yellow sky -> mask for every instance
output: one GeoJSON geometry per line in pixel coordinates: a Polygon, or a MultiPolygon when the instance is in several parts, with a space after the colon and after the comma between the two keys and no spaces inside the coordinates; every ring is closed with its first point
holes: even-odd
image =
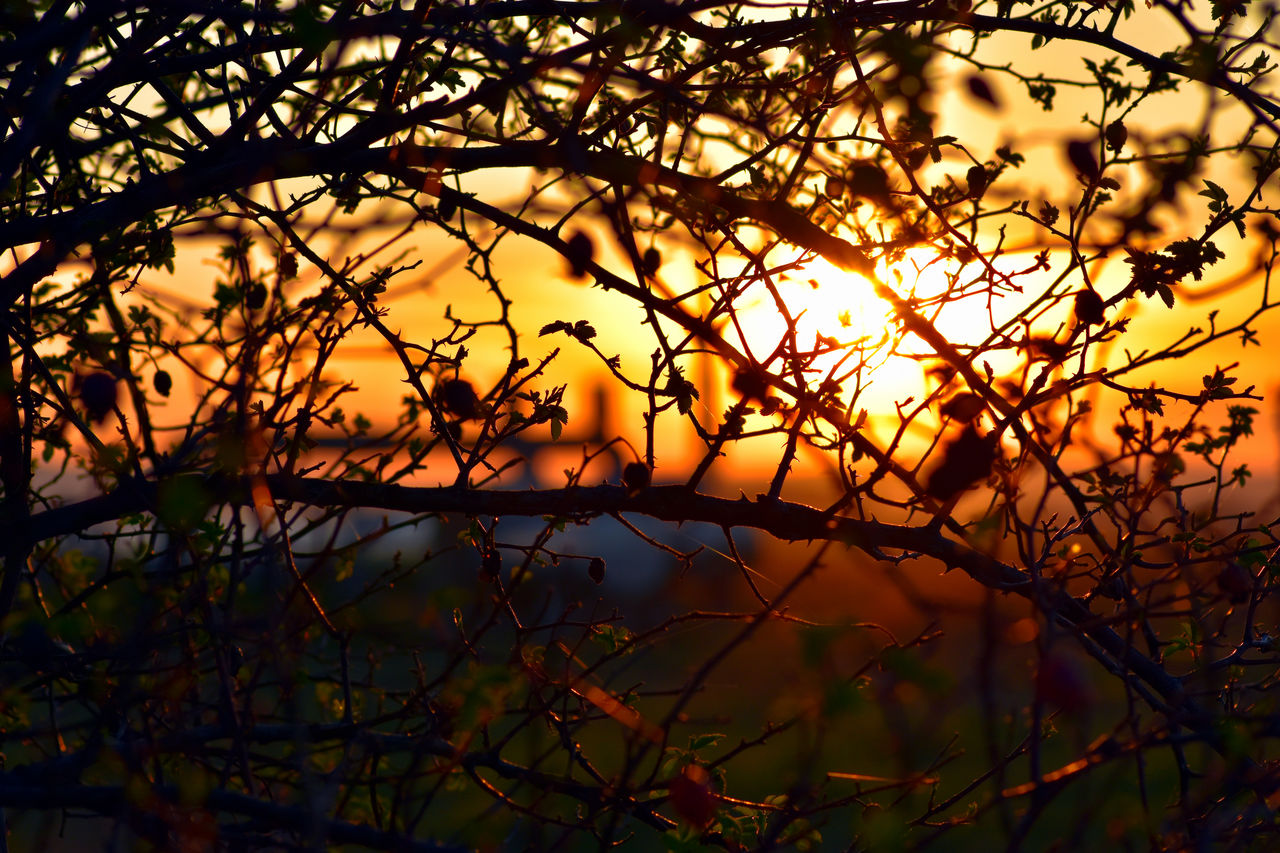
{"type": "MultiPolygon", "coordinates": [[[[544,385],[569,383],[567,443],[587,434],[597,387],[613,385],[583,348],[564,334],[538,338],[537,329],[556,320],[588,320],[598,329],[601,350],[621,356],[623,369],[642,382],[655,344],[639,309],[623,297],[568,279],[563,260],[545,247],[509,237],[495,255],[499,277],[514,303],[523,355],[535,362],[558,347],[562,350],[544,385]]],[[[995,199],[1020,197],[1067,206],[1080,190],[1062,164],[1062,130],[1074,128],[1094,96],[1062,89],[1055,113],[1044,113],[1007,79],[987,74],[1004,110],[992,110],[962,91],[954,61],[936,65],[939,85],[957,88],[934,99],[940,118],[938,133],[958,136],[977,160],[988,159],[999,145],[1010,144],[1029,159],[1007,189],[997,185],[995,199]]],[[[497,300],[464,269],[457,245],[421,229],[385,255],[410,247],[409,259],[422,259],[422,268],[392,285],[388,326],[416,339],[444,332],[441,312],[446,303],[463,320],[488,320],[498,316],[497,300]]],[[[890,324],[885,308],[860,279],[818,262],[812,270],[816,291],[802,274],[783,284],[793,312],[805,311],[805,328],[842,340],[878,337],[890,324]]],[[[354,336],[331,365],[335,380],[353,380],[361,389],[345,407],[379,421],[392,417],[400,397],[410,392],[387,345],[369,330],[354,336]]],[[[1142,307],[1125,342],[1132,349],[1161,346],[1191,324],[1202,325],[1209,310],[1220,310],[1220,326],[1248,312],[1251,289],[1241,289],[1212,301],[1183,301],[1171,312],[1155,301],[1142,307]]],[[[894,404],[927,391],[922,364],[894,359],[870,373],[871,384],[854,406],[867,411],[872,429],[890,432],[897,423],[894,404]]],[[[175,301],[208,304],[217,274],[211,263],[218,244],[202,238],[188,243],[179,258],[176,276],[147,272],[143,284],[175,301]]],[[[1270,360],[1227,340],[1181,364],[1151,370],[1149,380],[1175,383],[1187,380],[1195,392],[1199,376],[1236,360],[1248,359],[1243,372],[1265,392],[1280,379],[1270,360]]],[[[1135,141],[1175,128],[1195,131],[1205,95],[1188,87],[1180,96],[1164,96],[1129,119],[1135,141]]],[[[1020,70],[1079,76],[1079,47],[1056,44],[1035,53],[1025,50],[1025,36],[1006,36],[989,44],[987,55],[1003,49],[1020,70]]],[[[467,345],[472,354],[464,368],[482,386],[500,376],[509,355],[504,335],[483,329],[467,345]]],[[[673,414],[660,423],[659,462],[673,470],[686,469],[695,458],[688,431],[673,414]]],[[[949,306],[937,320],[940,330],[960,342],[987,328],[986,305],[973,302],[949,306]]],[[[743,317],[751,347],[767,350],[781,332],[776,311],[762,295],[743,317]]],[[[623,394],[610,397],[610,423],[640,447],[643,397],[623,394]]],[[[692,369],[689,377],[703,385],[704,398],[694,408],[704,423],[711,423],[731,401],[724,389],[725,378],[692,369]]],[[[701,284],[694,256],[668,249],[661,276],[675,292],[701,284]]],[[[1228,256],[1200,289],[1239,276],[1252,260],[1224,231],[1221,246],[1228,256]]],[[[1117,256],[1090,269],[1105,296],[1124,287],[1127,269],[1117,256]]],[[[508,171],[476,183],[491,197],[512,197],[529,175],[508,171]]],[[[1276,442],[1265,419],[1251,449],[1261,465],[1274,470],[1276,442]]],[[[968,161],[959,152],[948,150],[943,162],[921,173],[928,180],[963,174],[968,161]]],[[[1011,231],[1010,244],[1033,248],[1036,233],[1011,231]]],[[[768,468],[775,455],[746,453],[743,462],[768,468]]],[[[1225,160],[1212,177],[1231,187],[1229,170],[1240,165],[1225,160]]],[[[1202,201],[1192,197],[1184,211],[1190,222],[1202,216],[1202,201]]],[[[1137,32],[1138,41],[1156,46],[1168,33],[1137,32]]],[[[1186,225],[1168,217],[1169,241],[1182,236],[1186,225]]],[[[1136,184],[1142,175],[1133,169],[1117,173],[1123,184],[1136,184]]],[[[168,405],[179,418],[186,402],[177,392],[168,405]]],[[[1029,254],[1005,259],[1012,266],[1026,265],[1029,254]]],[[[926,429],[908,442],[923,443],[928,437],[926,429]]],[[[366,234],[359,246],[371,245],[376,235],[366,234]]],[[[1017,307],[1012,297],[996,313],[1017,307]]],[[[309,272],[304,262],[301,289],[309,272]]]]}

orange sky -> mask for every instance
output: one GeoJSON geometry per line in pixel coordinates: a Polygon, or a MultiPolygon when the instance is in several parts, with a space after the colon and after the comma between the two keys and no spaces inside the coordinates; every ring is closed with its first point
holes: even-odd
{"type": "MultiPolygon", "coordinates": [[[[598,329],[601,349],[621,356],[623,367],[642,380],[654,344],[640,311],[621,296],[568,280],[563,260],[546,248],[510,237],[495,255],[498,273],[513,300],[522,335],[523,355],[534,361],[558,347],[562,350],[545,384],[569,383],[566,445],[587,434],[597,387],[613,385],[577,343],[562,334],[538,339],[536,330],[555,320],[588,320],[598,329]]],[[[1005,79],[987,75],[1004,110],[994,110],[960,90],[936,96],[940,133],[957,135],[977,159],[986,159],[1000,144],[1011,144],[1029,159],[1013,181],[996,185],[1004,196],[1053,201],[1065,207],[1080,191],[1065,171],[1061,151],[1063,128],[1075,128],[1092,95],[1062,90],[1055,113],[1045,113],[1005,79]]],[[[463,268],[458,246],[420,228],[411,239],[410,258],[421,257],[424,266],[391,285],[389,327],[419,339],[445,328],[440,319],[444,304],[464,319],[493,319],[497,302],[463,268]]],[[[817,263],[813,270],[817,291],[799,277],[786,286],[792,311],[805,310],[814,330],[843,340],[882,333],[887,321],[884,307],[856,277],[817,263]],[[849,311],[851,327],[838,320],[849,311]]],[[[334,379],[353,380],[361,390],[345,407],[380,421],[409,390],[387,345],[370,331],[355,335],[333,364],[334,379]]],[[[1247,312],[1257,287],[1248,287],[1205,302],[1183,299],[1173,311],[1149,302],[1132,325],[1124,343],[1131,348],[1157,347],[1217,309],[1221,326],[1247,312]]],[[[1198,388],[1198,377],[1217,366],[1245,359],[1244,376],[1266,394],[1280,379],[1280,373],[1258,347],[1243,351],[1237,342],[1223,341],[1179,364],[1151,371],[1148,380],[1198,388]]],[[[211,299],[216,272],[212,262],[218,244],[200,238],[185,245],[174,277],[148,271],[142,281],[155,292],[197,304],[211,299]]],[[[925,390],[920,364],[891,361],[871,373],[872,384],[854,408],[866,408],[872,429],[889,431],[898,423],[892,405],[925,390]]],[[[1159,99],[1129,121],[1135,139],[1201,114],[1203,94],[1189,89],[1177,98],[1187,109],[1168,108],[1173,95],[1159,99]]],[[[472,354],[465,369],[482,384],[499,376],[507,360],[503,336],[484,330],[467,345],[472,354]]],[[[673,413],[660,422],[659,465],[673,471],[685,471],[695,458],[687,430],[673,413]]],[[[776,311],[762,298],[743,320],[753,347],[769,349],[779,333],[776,311]]],[[[938,321],[942,331],[958,341],[986,325],[984,305],[949,307],[938,321]]],[[[1220,241],[1228,256],[1203,285],[1187,285],[1185,291],[1211,290],[1214,283],[1240,276],[1253,259],[1225,231],[1220,241]]],[[[623,431],[640,448],[642,401],[637,395],[611,398],[610,425],[623,431]]],[[[1008,48],[1023,71],[1041,67],[1061,75],[1064,61],[1078,59],[1079,48],[1065,45],[1034,53],[1008,48]]],[[[693,256],[668,249],[661,277],[676,292],[700,283],[693,256]]],[[[1248,447],[1257,467],[1275,471],[1277,439],[1266,402],[1258,434],[1248,447]]],[[[1115,257],[1091,270],[1101,291],[1107,296],[1125,286],[1127,267],[1115,257]]],[[[728,405],[721,376],[707,388],[695,409],[706,424],[728,405]]],[[[488,197],[499,197],[524,180],[525,174],[508,171],[477,183],[488,197]]],[[[924,172],[932,180],[964,172],[965,160],[950,151],[946,160],[924,172]]],[[[741,464],[767,471],[776,454],[743,450],[741,464]]],[[[1239,165],[1224,159],[1211,175],[1225,186],[1232,186],[1230,171],[1239,165]]],[[[936,67],[940,87],[959,82],[946,62],[936,67]]],[[[1190,198],[1184,212],[1192,222],[1203,215],[1203,199],[1190,198]]],[[[1011,232],[1010,244],[1031,246],[1035,234],[1011,232]]],[[[185,403],[181,388],[167,405],[181,418],[185,403]]],[[[1264,342],[1276,338],[1277,322],[1261,323],[1264,342]]],[[[1183,223],[1168,220],[1169,240],[1182,236],[1183,223]]],[[[1119,172],[1122,183],[1139,181],[1138,171],[1119,172]]],[[[1029,254],[1009,257],[1010,266],[1026,265],[1029,254]]],[[[1160,32],[1142,33],[1142,40],[1158,41],[1160,32]]],[[[1024,45],[1025,37],[1008,36],[1009,45],[1024,45]]],[[[384,262],[407,245],[403,244],[384,254],[384,262]]],[[[916,443],[927,439],[925,419],[916,443]]],[[[372,245],[374,235],[369,233],[360,245],[372,245]]],[[[690,373],[695,382],[711,378],[690,373]]],[[[304,262],[301,288],[309,272],[304,262]]]]}

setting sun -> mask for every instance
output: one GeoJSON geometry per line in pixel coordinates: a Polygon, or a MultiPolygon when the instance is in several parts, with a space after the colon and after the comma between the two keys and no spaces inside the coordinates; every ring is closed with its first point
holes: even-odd
{"type": "MultiPolygon", "coordinates": [[[[879,411],[892,411],[892,404],[926,391],[922,377],[938,356],[909,334],[905,335],[892,307],[877,294],[875,285],[859,273],[847,271],[819,258],[796,270],[779,275],[772,289],[757,283],[749,298],[741,300],[733,322],[725,325],[736,332],[739,327],[744,348],[760,360],[773,353],[779,356],[791,348],[815,354],[808,366],[814,376],[843,376],[857,380],[858,399],[847,402],[879,411]]],[[[958,263],[939,258],[930,248],[908,250],[903,259],[891,267],[881,261],[875,272],[961,350],[982,346],[992,333],[1026,306],[1027,294],[989,287],[975,270],[957,271],[958,263]]],[[[1020,270],[1035,263],[1027,256],[1004,259],[1000,266],[1020,270]]]]}
{"type": "Polygon", "coordinates": [[[1274,197],[1280,157],[1275,4],[1237,0],[484,3],[325,0],[104,3],[27,0],[0,12],[0,250],[0,724],[0,848],[207,850],[945,850],[1260,849],[1276,835],[1280,764],[1280,534],[1273,435],[1280,231],[1274,197]]]}

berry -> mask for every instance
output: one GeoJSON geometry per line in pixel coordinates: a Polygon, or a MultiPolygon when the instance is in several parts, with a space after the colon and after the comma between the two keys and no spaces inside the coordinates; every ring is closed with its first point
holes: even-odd
{"type": "Polygon", "coordinates": [[[698,829],[704,829],[710,824],[715,814],[716,804],[711,785],[710,775],[706,769],[697,765],[688,765],[669,783],[670,801],[677,814],[687,823],[698,829]]]}
{"type": "Polygon", "coordinates": [[[1107,148],[1114,152],[1118,152],[1122,150],[1128,138],[1128,131],[1122,120],[1117,119],[1108,125],[1105,131],[1105,137],[1107,148]]]}
{"type": "Polygon", "coordinates": [[[1078,140],[1071,140],[1066,147],[1066,155],[1072,166],[1083,177],[1092,182],[1100,176],[1100,168],[1093,150],[1092,142],[1078,140]]]}
{"type": "Polygon", "coordinates": [[[944,448],[942,464],[930,474],[926,488],[927,494],[939,500],[947,500],[987,477],[991,472],[996,456],[997,441],[995,433],[981,437],[972,425],[967,425],[959,437],[944,448]]]}
{"type": "Polygon", "coordinates": [[[981,396],[975,393],[966,391],[958,393],[946,401],[941,407],[940,412],[945,416],[963,422],[973,421],[985,408],[985,402],[981,396]]]}
{"type": "Polygon", "coordinates": [[[477,416],[478,406],[478,397],[471,383],[465,380],[456,378],[444,380],[439,386],[441,403],[448,412],[462,419],[472,419],[477,416]]]}
{"type": "Polygon", "coordinates": [[[268,295],[268,288],[263,284],[259,282],[252,285],[248,290],[245,297],[245,303],[248,308],[252,310],[259,310],[265,305],[268,295]]]}
{"type": "Polygon", "coordinates": [[[1038,700],[1060,708],[1069,713],[1077,713],[1085,710],[1096,701],[1094,691],[1081,664],[1075,659],[1059,652],[1048,652],[1041,661],[1035,679],[1035,692],[1038,700]]]}
{"type": "Polygon", "coordinates": [[[566,244],[565,256],[569,263],[571,275],[575,278],[580,279],[587,277],[588,267],[594,255],[594,244],[590,237],[580,231],[576,231],[569,238],[566,244]]]}
{"type": "Polygon", "coordinates": [[[655,248],[651,247],[644,252],[642,259],[642,268],[645,275],[651,277],[657,273],[662,263],[661,253],[655,248]]]}
{"type": "Polygon", "coordinates": [[[651,476],[649,468],[641,462],[633,462],[625,465],[622,476],[623,482],[630,494],[635,494],[647,487],[650,483],[651,476]]]}
{"type": "Polygon", "coordinates": [[[117,396],[116,378],[109,373],[102,371],[97,371],[80,378],[79,395],[87,413],[93,422],[102,422],[115,407],[117,396]]]}
{"type": "Polygon", "coordinates": [[[1075,314],[1078,323],[1086,325],[1102,324],[1105,320],[1103,299],[1093,290],[1085,290],[1078,293],[1075,298],[1075,314]]]}

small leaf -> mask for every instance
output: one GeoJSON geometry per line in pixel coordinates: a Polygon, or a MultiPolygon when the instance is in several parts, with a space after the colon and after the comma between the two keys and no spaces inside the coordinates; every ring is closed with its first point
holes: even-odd
{"type": "Polygon", "coordinates": [[[984,167],[980,165],[973,165],[967,171],[966,178],[968,186],[968,195],[973,198],[981,198],[987,188],[988,182],[988,176],[984,167]]]}
{"type": "Polygon", "coordinates": [[[971,95],[976,99],[994,108],[998,109],[1000,105],[991,87],[983,76],[979,74],[972,74],[966,80],[966,85],[971,95]]]}
{"type": "Polygon", "coordinates": [[[548,412],[550,419],[550,431],[553,440],[559,440],[568,417],[568,413],[563,407],[556,405],[552,405],[548,407],[548,412]]]}
{"type": "Polygon", "coordinates": [[[705,733],[690,736],[688,750],[690,752],[695,752],[713,747],[726,736],[719,733],[705,733]]]}

